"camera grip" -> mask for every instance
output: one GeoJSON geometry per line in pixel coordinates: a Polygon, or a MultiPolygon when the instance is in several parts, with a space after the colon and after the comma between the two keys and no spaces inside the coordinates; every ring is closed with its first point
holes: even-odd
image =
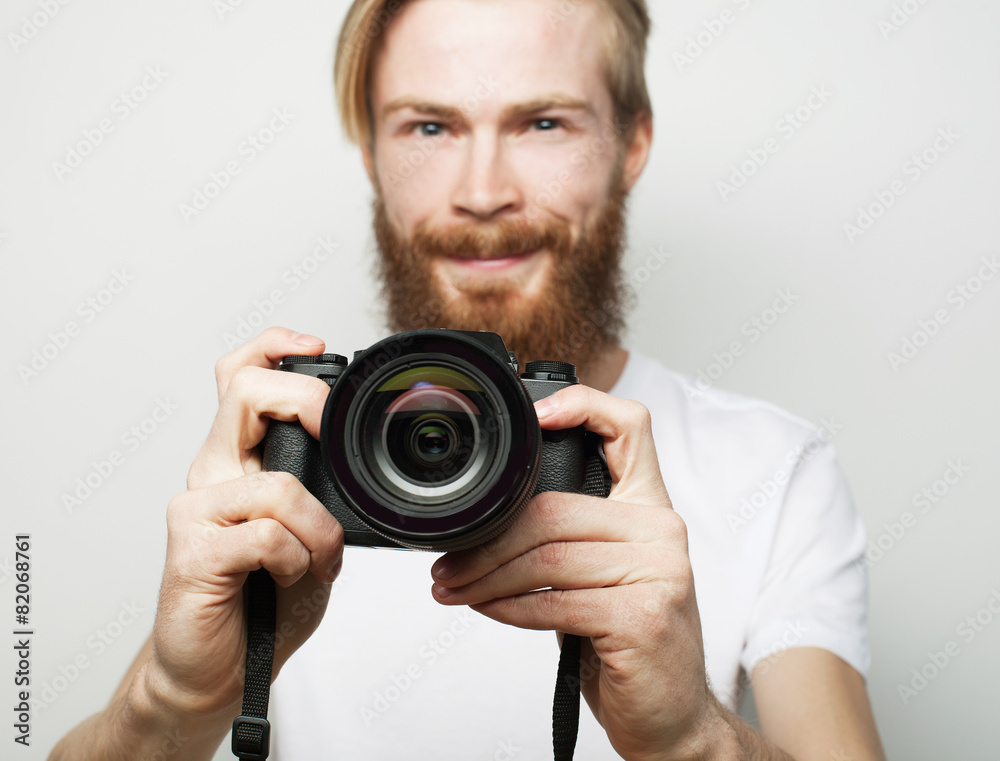
{"type": "Polygon", "coordinates": [[[371,531],[347,506],[341,498],[323,463],[320,444],[298,423],[272,420],[262,444],[262,466],[265,471],[283,471],[293,474],[326,508],[340,523],[344,529],[347,543],[351,545],[394,547],[398,546],[371,531]]]}
{"type": "Polygon", "coordinates": [[[584,488],[586,467],[585,436],[585,429],[581,426],[575,428],[560,430],[542,430],[541,466],[535,494],[547,491],[581,493],[584,488]]]}

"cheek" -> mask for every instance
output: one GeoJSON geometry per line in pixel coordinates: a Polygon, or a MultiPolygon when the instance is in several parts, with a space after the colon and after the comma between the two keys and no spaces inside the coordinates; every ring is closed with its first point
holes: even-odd
{"type": "Polygon", "coordinates": [[[384,151],[376,160],[376,171],[387,210],[393,220],[405,230],[408,234],[418,222],[434,215],[447,201],[456,166],[454,154],[446,149],[429,143],[412,143],[407,146],[394,147],[384,151]]]}
{"type": "Polygon", "coordinates": [[[610,189],[609,184],[615,168],[615,145],[595,136],[575,141],[571,145],[561,146],[559,151],[549,150],[525,151],[521,157],[519,176],[524,178],[525,202],[529,217],[545,212],[571,220],[586,219],[608,199],[610,189]]]}

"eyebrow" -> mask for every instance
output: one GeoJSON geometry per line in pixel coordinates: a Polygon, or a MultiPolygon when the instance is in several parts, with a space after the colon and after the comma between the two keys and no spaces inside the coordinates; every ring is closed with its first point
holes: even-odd
{"type": "MultiPolygon", "coordinates": [[[[502,120],[556,108],[583,111],[594,116],[594,108],[586,101],[563,94],[556,93],[524,102],[511,104],[505,107],[501,115],[502,120]]],[[[461,119],[465,112],[457,107],[411,97],[401,97],[391,101],[382,108],[383,119],[394,112],[408,108],[421,113],[436,116],[443,119],[461,119]]]]}

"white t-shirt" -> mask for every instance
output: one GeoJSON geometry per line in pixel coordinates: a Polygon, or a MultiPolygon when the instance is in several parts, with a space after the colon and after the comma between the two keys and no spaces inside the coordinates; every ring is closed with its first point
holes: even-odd
{"type": "MultiPolygon", "coordinates": [[[[612,395],[642,401],[650,410],[662,474],[674,506],[687,525],[710,684],[722,702],[735,709],[748,674],[758,660],[786,647],[813,646],[830,650],[865,675],[870,663],[867,640],[867,578],[862,558],[867,537],[830,443],[840,425],[833,419],[815,427],[767,403],[704,386],[633,350],[612,395]]],[[[501,625],[464,607],[444,607],[430,595],[432,553],[349,548],[321,627],[284,667],[271,691],[272,758],[281,761],[316,759],[432,759],[446,761],[551,759],[551,706],[558,656],[555,634],[501,625]]],[[[576,759],[586,761],[618,757],[583,700],[576,759]]]]}

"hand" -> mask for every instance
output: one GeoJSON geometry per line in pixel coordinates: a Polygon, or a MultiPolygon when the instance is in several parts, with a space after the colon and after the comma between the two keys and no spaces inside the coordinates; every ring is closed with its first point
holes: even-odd
{"type": "Polygon", "coordinates": [[[239,712],[246,652],[243,585],[250,571],[265,567],[277,582],[276,646],[273,675],[318,626],[329,596],[330,586],[340,571],[344,531],[324,506],[290,474],[262,472],[257,446],[266,433],[269,418],[286,421],[297,420],[316,438],[328,387],[321,379],[273,370],[282,356],[293,354],[319,354],[324,348],[322,340],[274,327],[219,360],[216,369],[220,407],[208,437],[189,470],[187,491],[176,496],[167,508],[168,550],[153,635],[153,651],[144,676],[146,688],[158,704],[186,715],[235,717],[239,712]]]}
{"type": "Polygon", "coordinates": [[[530,629],[549,629],[582,636],[582,692],[617,752],[627,759],[682,758],[705,752],[710,731],[720,727],[716,704],[707,688],[702,638],[684,522],[674,511],[660,473],[647,409],[637,402],[622,400],[583,386],[573,386],[535,404],[542,428],[561,429],[581,425],[602,436],[613,485],[608,499],[553,492],[537,495],[510,529],[482,546],[442,556],[432,567],[434,598],[447,605],[465,604],[499,622],[530,629]]]}

